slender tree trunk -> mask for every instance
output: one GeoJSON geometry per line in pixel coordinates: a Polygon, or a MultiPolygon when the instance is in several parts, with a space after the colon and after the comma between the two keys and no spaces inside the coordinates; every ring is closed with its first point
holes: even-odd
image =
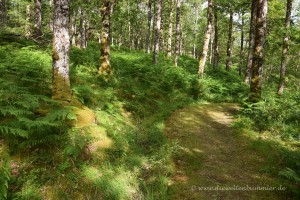
{"type": "Polygon", "coordinates": [[[76,31],[77,33],[76,20],[76,12],[73,12],[73,14],[71,20],[71,42],[72,46],[76,46],[76,33],[77,35],[76,31]]]}
{"type": "Polygon", "coordinates": [[[151,44],[150,36],[151,32],[151,24],[152,14],[151,10],[152,4],[152,0],[148,0],[148,21],[147,28],[148,26],[146,39],[147,43],[146,41],[147,45],[147,53],[150,54],[151,44]]]}
{"type": "Polygon", "coordinates": [[[84,48],[87,48],[88,46],[89,32],[88,33],[89,27],[89,22],[86,18],[84,21],[84,48]]]}
{"type": "Polygon", "coordinates": [[[213,66],[214,71],[217,67],[219,62],[219,52],[218,37],[219,37],[218,32],[218,16],[216,8],[214,10],[214,29],[215,33],[214,40],[214,48],[213,65],[213,66]]]}
{"type": "Polygon", "coordinates": [[[178,64],[178,58],[180,42],[180,12],[181,0],[177,0],[176,9],[176,28],[175,39],[175,43],[174,60],[175,66],[179,65],[178,64]]]}
{"type": "Polygon", "coordinates": [[[103,0],[102,5],[101,11],[102,21],[101,43],[100,54],[101,52],[100,61],[99,74],[104,74],[111,75],[112,73],[112,71],[110,63],[110,51],[109,36],[110,16],[110,0],[103,0]]]}
{"type": "Polygon", "coordinates": [[[173,23],[173,18],[174,4],[174,0],[171,0],[170,5],[169,23],[168,30],[167,48],[167,59],[170,59],[171,55],[172,47],[172,39],[173,23]]]}
{"type": "Polygon", "coordinates": [[[231,57],[232,55],[232,39],[233,23],[233,13],[234,12],[230,11],[229,28],[228,33],[227,50],[226,68],[227,71],[229,71],[231,67],[232,63],[231,57]]]}
{"type": "Polygon", "coordinates": [[[160,31],[161,21],[161,10],[162,0],[157,0],[156,6],[157,6],[156,24],[156,28],[155,32],[156,31],[154,47],[153,56],[153,63],[156,64],[157,64],[158,60],[159,46],[160,31]]]}
{"type": "Polygon", "coordinates": [[[286,14],[285,27],[286,30],[285,35],[283,42],[282,56],[281,60],[280,79],[280,83],[278,89],[278,94],[281,95],[283,94],[285,83],[286,69],[287,55],[289,48],[289,33],[291,16],[292,4],[292,0],[287,0],[286,14]]]}
{"type": "MultiPolygon", "coordinates": [[[[153,13],[154,13],[152,21],[152,34],[151,43],[150,50],[152,51],[154,49],[155,35],[155,31],[156,25],[155,27],[156,19],[157,17],[155,13],[156,13],[157,9],[157,6],[154,5],[153,8],[153,13]]],[[[155,0],[154,3],[155,5],[155,0]]]]}
{"type": "Polygon", "coordinates": [[[40,38],[42,35],[42,13],[41,0],[35,0],[34,4],[35,6],[35,13],[34,30],[34,37],[36,38],[40,38]]]}
{"type": "Polygon", "coordinates": [[[72,99],[72,93],[70,88],[69,67],[69,52],[70,48],[69,29],[69,0],[54,0],[54,21],[53,28],[54,26],[53,37],[53,44],[52,57],[53,61],[52,98],[54,99],[66,101],[70,102],[72,99]]]}
{"type": "Polygon", "coordinates": [[[84,22],[85,18],[84,16],[84,12],[82,8],[79,8],[79,12],[80,18],[79,25],[80,41],[79,39],[80,44],[80,48],[85,48],[85,37],[84,22]]]}
{"type": "Polygon", "coordinates": [[[245,76],[245,83],[250,84],[251,74],[251,69],[253,61],[253,56],[255,39],[255,35],[257,12],[257,4],[258,0],[252,0],[251,15],[250,26],[249,39],[249,43],[248,56],[246,69],[245,76]]]}
{"type": "Polygon", "coordinates": [[[214,35],[214,31],[212,28],[211,34],[210,38],[211,37],[209,45],[210,46],[209,55],[209,63],[212,64],[213,52],[213,45],[214,35]]]}
{"type": "Polygon", "coordinates": [[[238,68],[239,72],[239,75],[243,74],[242,73],[243,59],[244,43],[244,13],[242,10],[241,17],[241,22],[242,20],[241,29],[241,39],[240,46],[241,44],[240,49],[240,55],[239,70],[238,68]]]}
{"type": "Polygon", "coordinates": [[[31,30],[30,21],[31,11],[31,7],[30,3],[26,5],[26,18],[25,31],[25,35],[26,37],[30,37],[31,35],[31,30]]]}
{"type": "Polygon", "coordinates": [[[52,34],[53,30],[53,0],[49,0],[50,13],[49,16],[49,25],[48,25],[51,32],[52,34]]]}
{"type": "Polygon", "coordinates": [[[213,2],[212,0],[208,0],[207,18],[207,26],[204,41],[201,57],[200,55],[199,67],[199,71],[198,72],[199,78],[201,78],[203,77],[204,69],[206,61],[208,50],[210,38],[212,30],[212,16],[213,2]]]}
{"type": "Polygon", "coordinates": [[[160,12],[161,20],[160,31],[159,46],[160,51],[164,51],[164,22],[165,24],[164,20],[165,20],[163,16],[163,8],[164,10],[163,4],[163,0],[161,2],[161,14],[160,12]]]}
{"type": "Polygon", "coordinates": [[[5,27],[7,26],[7,17],[8,19],[7,13],[7,9],[6,0],[1,0],[1,25],[5,27]]]}
{"type": "Polygon", "coordinates": [[[123,28],[123,24],[121,24],[120,29],[121,33],[118,34],[118,49],[119,51],[122,45],[122,34],[123,28]]]}
{"type": "Polygon", "coordinates": [[[266,24],[267,10],[267,0],[258,0],[257,7],[256,29],[255,34],[254,53],[253,57],[252,70],[251,76],[250,89],[249,100],[252,102],[256,102],[260,100],[261,99],[262,85],[262,74],[264,59],[264,47],[266,31],[266,27],[267,23],[266,24]]]}
{"type": "Polygon", "coordinates": [[[196,6],[194,7],[196,14],[196,18],[194,22],[193,38],[193,58],[196,58],[196,38],[197,32],[198,16],[198,6],[196,6]]]}

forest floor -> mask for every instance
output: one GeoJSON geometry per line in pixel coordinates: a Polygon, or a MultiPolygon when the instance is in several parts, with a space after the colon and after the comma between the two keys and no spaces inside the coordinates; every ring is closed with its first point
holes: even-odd
{"type": "Polygon", "coordinates": [[[166,132],[169,139],[173,140],[177,140],[180,149],[178,154],[174,160],[176,170],[175,174],[172,178],[171,187],[172,200],[224,199],[273,199],[284,199],[284,191],[277,191],[282,187],[279,182],[268,174],[263,172],[262,168],[266,162],[263,155],[251,148],[253,138],[233,127],[232,124],[235,120],[233,116],[239,111],[239,105],[230,103],[222,103],[220,104],[207,104],[193,105],[179,110],[173,113],[166,122],[166,132]],[[247,187],[276,187],[276,190],[248,190],[247,187]],[[238,187],[245,187],[247,191],[238,190],[238,187]]]}

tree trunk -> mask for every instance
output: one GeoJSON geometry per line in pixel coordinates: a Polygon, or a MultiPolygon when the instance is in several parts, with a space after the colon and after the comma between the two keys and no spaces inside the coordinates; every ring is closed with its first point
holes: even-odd
{"type": "Polygon", "coordinates": [[[197,32],[198,16],[198,8],[197,4],[194,8],[196,13],[196,18],[194,22],[193,38],[193,58],[196,58],[196,36],[197,32]]]}
{"type": "Polygon", "coordinates": [[[240,50],[240,55],[239,70],[238,68],[239,72],[239,75],[243,74],[242,73],[243,59],[244,43],[244,13],[242,10],[241,17],[241,22],[242,20],[241,29],[241,35],[240,50]]]}
{"type": "Polygon", "coordinates": [[[213,66],[214,71],[217,67],[219,62],[219,54],[218,37],[219,37],[218,32],[218,16],[216,8],[214,10],[214,32],[215,30],[214,39],[214,48],[213,65],[213,66]]]}
{"type": "Polygon", "coordinates": [[[212,64],[213,50],[213,45],[214,35],[214,31],[212,27],[211,36],[209,37],[211,37],[209,45],[210,46],[209,55],[209,63],[212,64]]]}
{"type": "Polygon", "coordinates": [[[26,6],[26,18],[25,31],[25,35],[26,37],[30,37],[31,35],[31,29],[30,22],[31,10],[31,6],[32,5],[28,4],[26,6]]]}
{"type": "Polygon", "coordinates": [[[121,24],[120,28],[121,34],[119,31],[118,38],[118,49],[119,51],[122,45],[122,34],[123,28],[123,24],[121,24]]]}
{"type": "Polygon", "coordinates": [[[72,99],[72,93],[70,88],[69,67],[69,52],[70,48],[69,29],[69,0],[54,0],[54,21],[53,28],[54,26],[53,35],[53,44],[52,57],[53,61],[52,97],[54,99],[66,101],[70,102],[72,99]]]}
{"type": "Polygon", "coordinates": [[[100,61],[99,74],[111,75],[112,74],[112,70],[110,64],[110,51],[109,36],[110,16],[110,0],[103,0],[101,11],[102,21],[101,43],[100,54],[101,52],[100,61]]]}
{"type": "Polygon", "coordinates": [[[281,60],[280,79],[280,83],[278,89],[278,94],[282,96],[283,92],[285,84],[286,69],[287,55],[289,48],[289,33],[291,16],[292,4],[292,0],[287,0],[286,14],[285,25],[285,36],[283,42],[282,56],[281,60]]]}
{"type": "Polygon", "coordinates": [[[259,0],[252,0],[251,15],[250,27],[249,38],[249,43],[248,56],[246,69],[245,76],[245,83],[250,84],[251,74],[251,69],[253,60],[253,56],[255,39],[256,20],[257,14],[257,1],[259,0]]]}
{"type": "Polygon", "coordinates": [[[168,30],[167,48],[167,59],[170,59],[171,55],[172,47],[172,39],[173,23],[173,18],[174,4],[174,0],[171,0],[170,5],[169,23],[168,30]]]}
{"type": "Polygon", "coordinates": [[[49,16],[49,25],[48,25],[51,32],[52,34],[53,32],[53,0],[49,0],[50,13],[49,16]]]}
{"type": "Polygon", "coordinates": [[[159,46],[160,33],[161,19],[161,10],[162,0],[157,0],[156,6],[157,6],[156,22],[155,39],[153,55],[153,63],[156,64],[157,64],[158,60],[159,46]]]}
{"type": "Polygon", "coordinates": [[[79,25],[80,41],[79,39],[80,44],[80,48],[85,48],[85,37],[84,22],[84,12],[82,8],[79,8],[79,12],[80,18],[79,25]]]}
{"type": "Polygon", "coordinates": [[[212,30],[212,16],[213,2],[212,0],[208,0],[207,18],[207,26],[204,41],[201,57],[200,55],[199,67],[199,71],[198,72],[199,78],[201,78],[203,77],[204,69],[206,61],[209,45],[210,38],[212,30]]]}
{"type": "Polygon", "coordinates": [[[175,39],[175,43],[174,60],[175,66],[179,65],[178,64],[179,44],[180,46],[180,12],[181,0],[177,0],[176,11],[176,28],[175,39]]]}
{"type": "Polygon", "coordinates": [[[151,10],[152,4],[152,0],[148,0],[148,21],[147,28],[148,26],[146,39],[147,47],[147,53],[150,54],[151,44],[150,36],[151,32],[151,24],[152,14],[151,10]]]}
{"type": "Polygon", "coordinates": [[[7,13],[7,9],[6,0],[1,0],[1,25],[5,27],[7,26],[7,17],[8,19],[7,13]]]}
{"type": "Polygon", "coordinates": [[[34,37],[36,38],[40,38],[42,35],[42,13],[41,0],[35,0],[34,2],[35,8],[35,12],[34,29],[34,37]]]}
{"type": "Polygon", "coordinates": [[[261,99],[262,85],[262,74],[264,58],[264,50],[263,52],[264,47],[266,31],[266,27],[267,7],[267,0],[258,0],[257,7],[256,27],[255,34],[254,53],[253,57],[252,70],[251,76],[250,89],[249,100],[252,102],[256,102],[260,100],[261,99]]]}
{"type": "Polygon", "coordinates": [[[231,57],[232,55],[232,39],[233,23],[233,13],[234,12],[230,11],[229,28],[228,33],[227,50],[226,68],[227,71],[229,71],[231,67],[232,63],[231,57]]]}
{"type": "Polygon", "coordinates": [[[161,1],[161,14],[160,12],[161,19],[160,32],[159,45],[160,51],[164,51],[164,24],[163,9],[164,9],[163,5],[163,1],[161,1]]]}
{"type": "Polygon", "coordinates": [[[76,21],[76,12],[73,12],[73,14],[71,20],[71,42],[72,46],[76,46],[76,36],[77,32],[76,21]]]}

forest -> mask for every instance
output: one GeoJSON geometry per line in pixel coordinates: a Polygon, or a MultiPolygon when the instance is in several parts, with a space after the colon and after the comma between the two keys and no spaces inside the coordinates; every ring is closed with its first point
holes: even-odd
{"type": "Polygon", "coordinates": [[[47,0],[0,0],[0,200],[190,200],[231,200],[235,199],[276,200],[300,200],[300,0],[47,0]]]}

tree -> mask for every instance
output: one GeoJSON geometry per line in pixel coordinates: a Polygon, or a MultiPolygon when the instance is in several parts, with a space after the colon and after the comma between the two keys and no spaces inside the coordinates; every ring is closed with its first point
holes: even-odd
{"type": "Polygon", "coordinates": [[[233,14],[232,10],[230,10],[229,25],[228,35],[227,46],[227,53],[226,66],[226,70],[229,71],[231,67],[232,63],[231,57],[232,55],[232,39],[233,23],[233,14]]]}
{"type": "Polygon", "coordinates": [[[1,6],[1,25],[5,27],[6,25],[7,27],[7,17],[8,19],[7,14],[7,9],[6,0],[1,0],[0,4],[1,6]]]}
{"type": "Polygon", "coordinates": [[[251,74],[251,68],[253,60],[253,56],[255,39],[256,20],[257,14],[257,0],[252,0],[251,13],[250,26],[249,37],[249,41],[248,56],[246,69],[245,76],[245,83],[250,84],[251,74]]]}
{"type": "Polygon", "coordinates": [[[268,4],[267,6],[267,0],[258,0],[257,3],[256,27],[255,34],[254,53],[253,57],[252,70],[250,86],[250,90],[249,99],[252,102],[256,102],[260,100],[261,99],[262,85],[262,72],[264,60],[264,47],[266,31],[266,26],[267,24],[266,21],[268,4]]]}
{"type": "Polygon", "coordinates": [[[180,12],[181,0],[177,0],[176,9],[176,25],[175,42],[174,59],[175,66],[177,66],[178,62],[179,47],[180,43],[180,12]]]}
{"type": "Polygon", "coordinates": [[[25,32],[25,36],[28,37],[31,35],[30,19],[31,13],[31,6],[29,1],[28,4],[26,6],[26,17],[25,32]]]}
{"type": "Polygon", "coordinates": [[[156,12],[156,21],[155,34],[155,38],[153,54],[153,63],[156,64],[157,64],[158,60],[159,46],[160,35],[161,27],[161,14],[162,4],[162,0],[157,0],[156,5],[157,9],[156,10],[157,14],[156,12]]]}
{"type": "Polygon", "coordinates": [[[196,17],[194,22],[193,33],[193,58],[196,58],[196,37],[197,33],[198,17],[198,12],[199,14],[198,9],[198,5],[195,5],[194,8],[195,13],[196,17]]]}
{"type": "Polygon", "coordinates": [[[168,31],[167,46],[167,57],[169,60],[171,56],[172,46],[172,40],[173,24],[173,16],[174,4],[174,0],[171,0],[170,5],[169,21],[168,31]]]}
{"type": "Polygon", "coordinates": [[[239,71],[239,75],[243,74],[242,73],[243,58],[244,44],[244,11],[241,11],[241,33],[240,48],[240,59],[238,71],[239,71]]]}
{"type": "Polygon", "coordinates": [[[69,4],[70,4],[69,0],[54,0],[54,5],[53,36],[53,41],[52,58],[53,62],[52,79],[52,98],[58,100],[66,101],[71,102],[72,100],[72,94],[70,86],[69,67],[69,52],[70,48],[69,29],[69,4]]]}
{"type": "Polygon", "coordinates": [[[100,65],[98,73],[100,74],[104,74],[111,75],[112,73],[112,71],[110,63],[110,48],[109,39],[110,19],[110,8],[111,4],[110,0],[103,0],[101,9],[102,23],[101,41],[100,54],[100,65]]]}
{"type": "Polygon", "coordinates": [[[152,0],[148,0],[148,18],[147,29],[146,44],[147,51],[148,55],[150,53],[151,45],[150,35],[151,33],[151,26],[152,14],[151,10],[152,4],[152,0]]]}
{"type": "Polygon", "coordinates": [[[199,66],[198,75],[200,79],[202,77],[204,72],[204,68],[206,61],[209,45],[212,29],[212,16],[213,2],[212,0],[208,0],[207,17],[207,25],[206,30],[203,47],[201,56],[200,57],[199,66]]]}
{"type": "Polygon", "coordinates": [[[42,32],[42,7],[41,0],[35,0],[34,3],[35,15],[34,20],[35,18],[34,23],[34,33],[33,33],[35,38],[39,38],[43,35],[42,32]]]}
{"type": "Polygon", "coordinates": [[[218,65],[219,61],[219,48],[218,41],[219,43],[218,38],[219,38],[218,29],[218,16],[217,9],[218,8],[214,7],[214,32],[215,30],[214,39],[214,46],[213,50],[214,48],[213,64],[213,68],[216,69],[218,65]]]}
{"type": "Polygon", "coordinates": [[[292,0],[287,0],[286,12],[285,27],[285,35],[283,40],[282,53],[281,63],[280,76],[280,83],[278,89],[278,94],[282,96],[283,92],[285,84],[286,69],[287,55],[289,48],[289,33],[291,17],[292,4],[292,0]]]}

